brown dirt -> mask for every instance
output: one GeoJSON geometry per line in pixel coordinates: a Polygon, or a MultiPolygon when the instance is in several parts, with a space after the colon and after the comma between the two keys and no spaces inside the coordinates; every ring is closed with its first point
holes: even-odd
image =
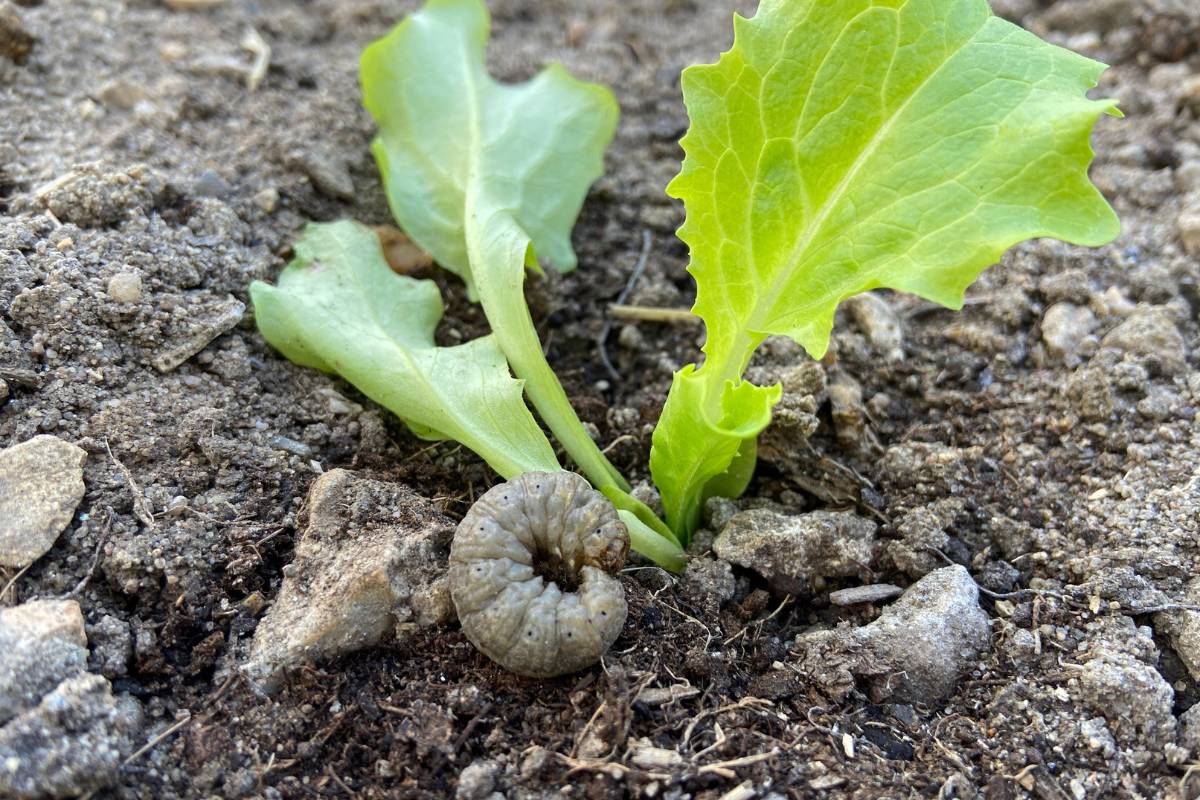
{"type": "MultiPolygon", "coordinates": [[[[1185,593],[1200,559],[1197,350],[1200,268],[1182,249],[1174,219],[1200,188],[1200,90],[1185,81],[1200,72],[1200,19],[1188,3],[1009,0],[1002,7],[1036,31],[1114,64],[1103,90],[1120,98],[1128,118],[1100,122],[1094,177],[1122,215],[1126,233],[1113,245],[1092,251],[1042,241],[1020,247],[972,288],[967,309],[957,316],[901,295],[886,298],[905,323],[904,358],[885,361],[847,314],[840,316],[826,373],[862,384],[869,434],[839,425],[826,402],[816,409],[817,433],[765,461],[747,499],[797,510],[852,504],[898,540],[908,513],[954,497],[945,552],[995,593],[1037,590],[982,602],[993,621],[993,645],[955,694],[936,708],[876,706],[860,693],[830,703],[819,680],[790,668],[794,637],[817,624],[869,621],[877,611],[831,608],[824,592],[782,606],[751,573],[739,573],[735,598],[722,608],[654,569],[627,572],[630,621],[602,668],[554,681],[527,681],[502,672],[451,627],[299,672],[279,696],[264,701],[231,677],[291,554],[297,510],[316,472],[340,465],[408,484],[457,517],[493,477],[468,451],[421,442],[346,385],[285,363],[257,337],[250,315],[179,366],[160,372],[155,359],[197,335],[257,278],[273,278],[304,222],[350,216],[376,225],[388,221],[356,82],[357,54],[415,4],[398,0],[265,0],[185,13],[148,0],[48,0],[16,9],[36,43],[20,65],[0,57],[0,379],[0,446],[51,432],[88,449],[85,497],[71,526],[1,601],[9,603],[71,590],[100,551],[100,566],[80,597],[89,626],[108,614],[128,624],[136,639],[134,660],[113,685],[145,706],[151,738],[187,710],[193,720],[126,767],[108,797],[437,797],[454,795],[464,766],[495,764],[494,788],[509,797],[634,795],[715,798],[739,785],[785,797],[1196,797],[1192,756],[1112,725],[1116,746],[1108,750],[1080,731],[1105,715],[1077,684],[1077,666],[1107,649],[1129,649],[1142,624],[1153,662],[1175,690],[1175,715],[1200,699],[1200,691],[1149,605],[1200,600],[1185,593]],[[1183,338],[1173,354],[1101,345],[1123,319],[1119,299],[1160,309],[1183,338]],[[1045,309],[1062,300],[1093,308],[1098,323],[1072,356],[1050,355],[1041,335],[1045,309]],[[257,91],[246,88],[248,26],[272,46],[270,67],[257,91]],[[86,197],[43,187],[88,162],[102,178],[86,197]],[[121,305],[105,294],[111,276],[128,270],[141,274],[142,300],[121,305]],[[678,752],[679,762],[653,766],[638,754],[646,744],[678,752]],[[669,703],[645,702],[645,688],[687,688],[669,703]]],[[[644,229],[654,237],[647,272],[630,301],[686,308],[692,293],[684,247],[672,236],[683,212],[662,190],[677,168],[686,121],[677,76],[685,64],[712,60],[731,38],[727,3],[498,0],[490,62],[500,78],[524,79],[550,59],[613,87],[622,105],[621,129],[575,233],[581,269],[529,287],[551,361],[621,469],[643,477],[650,432],[674,368],[695,357],[699,327],[617,324],[607,344],[622,380],[605,372],[594,343],[639,254],[644,229]]],[[[441,276],[450,310],[441,340],[468,339],[485,328],[456,285],[441,276]]],[[[795,347],[777,342],[757,362],[764,375],[786,373],[804,360],[795,347]]],[[[879,579],[908,585],[914,576],[886,557],[872,566],[879,579]]]]}

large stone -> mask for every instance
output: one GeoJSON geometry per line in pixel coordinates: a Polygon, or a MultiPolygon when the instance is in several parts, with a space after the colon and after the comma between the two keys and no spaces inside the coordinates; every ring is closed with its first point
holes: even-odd
{"type": "Polygon", "coordinates": [[[990,628],[988,617],[978,605],[978,589],[966,569],[956,565],[935,570],[912,586],[874,622],[858,628],[839,628],[807,634],[798,641],[802,671],[817,676],[817,684],[830,695],[844,698],[860,679],[865,683],[873,702],[919,703],[934,704],[950,694],[989,644],[990,628]]]}
{"type": "Polygon", "coordinates": [[[407,487],[358,478],[351,472],[338,469],[325,473],[311,486],[307,502],[307,524],[296,547],[294,562],[286,568],[278,596],[256,631],[245,672],[262,691],[275,692],[288,669],[378,644],[393,629],[400,635],[414,625],[442,624],[453,619],[453,609],[444,578],[454,523],[407,487]]]}
{"type": "Polygon", "coordinates": [[[877,548],[875,523],[849,512],[818,511],[800,515],[785,515],[766,509],[754,509],[736,514],[729,520],[713,543],[713,550],[722,559],[753,570],[764,577],[777,592],[798,595],[810,594],[822,578],[853,577],[868,579],[877,548]]]}
{"type": "Polygon", "coordinates": [[[45,554],[72,519],[75,511],[85,492],[82,467],[87,454],[81,448],[50,435],[40,435],[22,443],[0,450],[0,566],[23,568],[45,554]]]}
{"type": "Polygon", "coordinates": [[[80,606],[74,601],[42,600],[0,610],[0,723],[31,707],[64,679],[85,670],[87,659],[87,641],[80,606]]]}
{"type": "Polygon", "coordinates": [[[85,673],[64,680],[34,708],[29,709],[0,728],[0,798],[56,798],[77,797],[103,788],[115,779],[122,760],[132,750],[133,738],[141,726],[141,711],[137,702],[127,697],[115,698],[107,680],[97,675],[85,673]]]}

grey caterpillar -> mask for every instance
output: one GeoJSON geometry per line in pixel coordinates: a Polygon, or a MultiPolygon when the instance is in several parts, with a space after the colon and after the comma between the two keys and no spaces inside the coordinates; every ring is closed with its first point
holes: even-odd
{"type": "Polygon", "coordinates": [[[450,553],[449,586],[464,634],[484,654],[512,672],[532,677],[545,678],[573,672],[595,663],[619,635],[628,612],[622,587],[615,575],[623,564],[629,547],[628,533],[611,503],[577,474],[562,471],[527,473],[490,489],[474,503],[456,530],[450,553]]]}

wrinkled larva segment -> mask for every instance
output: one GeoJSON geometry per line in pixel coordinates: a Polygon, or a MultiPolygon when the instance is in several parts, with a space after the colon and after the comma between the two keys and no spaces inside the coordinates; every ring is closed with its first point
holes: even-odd
{"type": "Polygon", "coordinates": [[[450,554],[449,585],[464,633],[479,650],[510,671],[532,677],[550,677],[573,672],[597,662],[621,632],[627,612],[623,589],[615,576],[623,564],[629,547],[628,533],[611,503],[578,475],[568,472],[533,472],[494,487],[476,501],[457,528],[450,554]]]}

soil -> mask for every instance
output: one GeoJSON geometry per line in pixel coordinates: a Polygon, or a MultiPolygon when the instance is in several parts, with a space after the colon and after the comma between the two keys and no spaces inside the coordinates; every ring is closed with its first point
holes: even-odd
{"type": "MultiPolygon", "coordinates": [[[[415,5],[397,0],[332,0],[189,3],[146,0],[25,0],[8,11],[34,40],[29,51],[0,58],[0,446],[49,432],[87,449],[84,501],[59,541],[0,598],[7,605],[71,591],[78,583],[95,659],[114,627],[133,640],[133,659],[109,669],[115,689],[143,705],[149,747],[95,797],[488,797],[724,797],[902,797],[987,798],[1196,797],[1200,786],[1188,737],[1152,730],[1078,681],[1082,664],[1130,652],[1171,686],[1176,717],[1200,699],[1200,690],[1163,605],[1200,602],[1189,583],[1200,567],[1199,262],[1185,253],[1175,219],[1200,196],[1200,14],[1189,0],[1006,0],[997,9],[1042,35],[1114,65],[1100,90],[1121,99],[1127,118],[1100,120],[1093,177],[1123,217],[1122,238],[1096,251],[1041,241],[1020,246],[975,285],[961,314],[885,293],[904,333],[898,358],[883,357],[860,316],[841,312],[823,371],[829,385],[859,386],[833,405],[819,388],[776,427],[745,503],[796,511],[848,507],[878,521],[891,548],[869,567],[876,581],[906,586],[947,559],[966,565],[984,589],[993,642],[950,698],[929,707],[873,703],[860,690],[832,700],[823,681],[795,669],[795,637],[817,626],[869,623],[880,609],[830,605],[835,582],[788,602],[751,571],[736,570],[735,596],[724,605],[689,582],[637,565],[624,574],[631,616],[603,666],[555,681],[522,680],[492,665],[451,625],[301,670],[275,698],[259,698],[236,675],[264,605],[274,597],[293,549],[299,507],[315,475],[334,466],[409,485],[456,519],[495,478],[469,451],[420,441],[344,383],[286,363],[256,335],[245,287],[254,278],[273,279],[306,221],[350,217],[381,225],[389,216],[368,146],[373,126],[361,107],[355,72],[359,51],[415,5]],[[929,508],[946,534],[937,553],[900,547],[929,508]],[[1066,350],[1048,309],[1072,304],[1066,350]],[[269,44],[269,65],[256,86],[253,48],[269,44]]],[[[675,368],[696,358],[700,326],[617,322],[605,344],[618,376],[605,370],[596,343],[649,235],[647,267],[628,302],[687,308],[694,292],[675,230],[683,212],[662,190],[677,169],[686,118],[677,81],[682,66],[711,60],[731,42],[730,3],[689,0],[495,0],[490,65],[501,79],[525,79],[550,60],[613,88],[623,108],[619,133],[575,231],[579,271],[530,283],[529,294],[552,363],[619,468],[644,479],[649,435],[675,368]]],[[[434,271],[448,298],[442,341],[463,341],[486,329],[454,280],[434,271]]],[[[814,369],[794,344],[772,341],[757,358],[754,374],[769,380],[814,369]]]]}

